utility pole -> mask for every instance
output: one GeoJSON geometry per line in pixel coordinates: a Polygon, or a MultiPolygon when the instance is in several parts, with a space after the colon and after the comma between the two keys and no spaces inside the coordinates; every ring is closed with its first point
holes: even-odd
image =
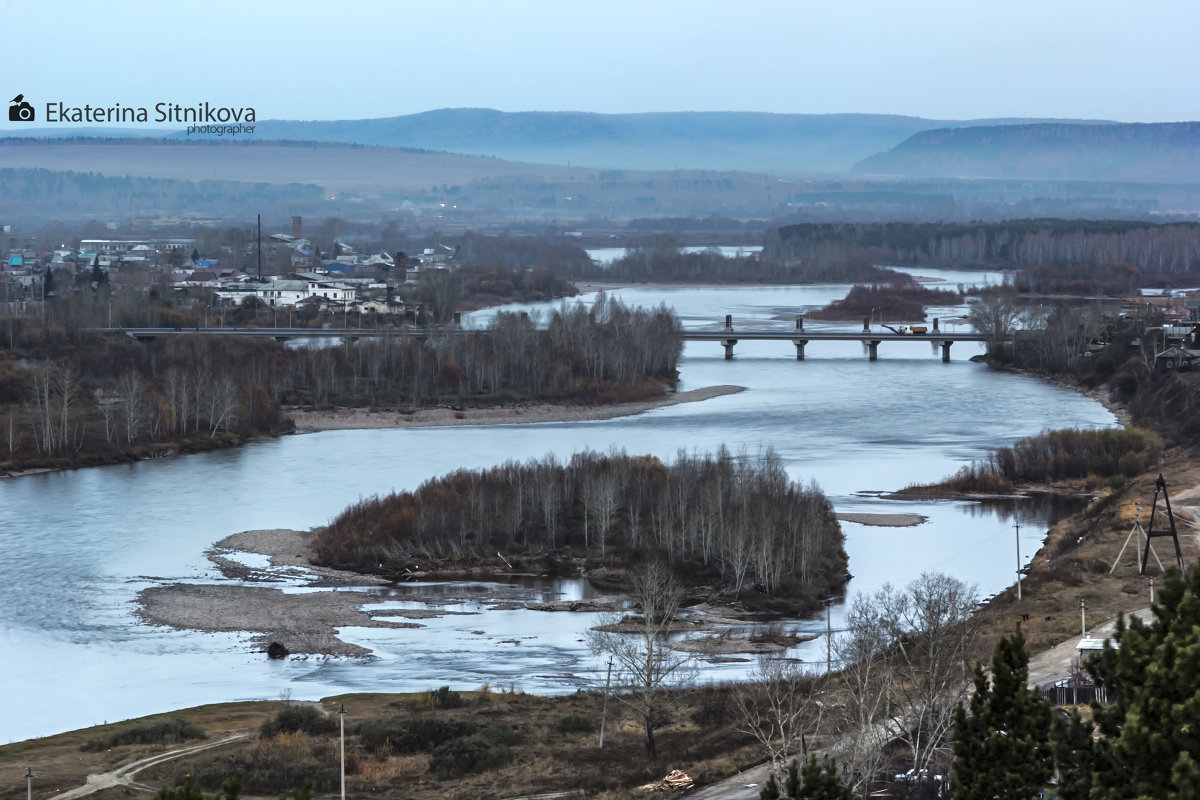
{"type": "Polygon", "coordinates": [[[1021,577],[1021,563],[1019,541],[1019,529],[1020,531],[1019,521],[1013,525],[1016,531],[1016,546],[1017,566],[1016,575],[1017,579],[1016,583],[1017,589],[1017,598],[1019,602],[1022,598],[1021,577]]]}
{"type": "Polygon", "coordinates": [[[830,677],[832,660],[831,653],[831,605],[834,598],[827,598],[824,602],[826,607],[827,627],[826,637],[827,643],[827,678],[830,677]]]}
{"type": "Polygon", "coordinates": [[[1153,605],[1154,601],[1155,577],[1151,577],[1149,582],[1150,588],[1150,604],[1153,605]]]}
{"type": "Polygon", "coordinates": [[[344,734],[344,720],[346,713],[343,702],[338,711],[339,721],[340,755],[340,778],[341,800],[345,800],[345,757],[344,734]]]}
{"type": "Polygon", "coordinates": [[[613,661],[612,657],[610,656],[608,664],[605,688],[602,709],[602,719],[599,738],[599,749],[603,748],[606,718],[607,704],[610,686],[613,661]]]}
{"type": "Polygon", "coordinates": [[[38,776],[32,772],[31,769],[28,765],[24,776],[27,782],[27,800],[32,800],[32,779],[38,776]]]}
{"type": "Polygon", "coordinates": [[[261,281],[262,275],[262,257],[261,222],[261,214],[257,214],[257,276],[261,281]]]}
{"type": "Polygon", "coordinates": [[[1086,599],[1082,598],[1080,599],[1081,617],[1081,637],[1086,637],[1087,633],[1086,626],[1086,599]]]}

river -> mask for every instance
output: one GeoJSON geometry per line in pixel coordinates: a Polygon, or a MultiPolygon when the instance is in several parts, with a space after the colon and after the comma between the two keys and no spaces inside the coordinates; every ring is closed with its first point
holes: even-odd
{"type": "MultiPolygon", "coordinates": [[[[316,527],[362,496],[415,487],[434,475],[554,452],[563,460],[579,449],[616,447],[669,459],[678,451],[775,447],[794,480],[817,480],[841,511],[919,513],[930,521],[914,528],[872,528],[845,522],[853,593],[906,582],[930,569],[951,573],[991,594],[1012,583],[1016,562],[1011,515],[965,503],[881,501],[868,494],[941,478],[989,450],[1050,427],[1115,425],[1113,415],[1089,398],[1030,377],[996,372],[967,360],[979,348],[959,342],[946,365],[926,342],[884,343],[877,362],[868,362],[859,343],[812,342],[802,363],[789,342],[741,342],[729,363],[716,343],[689,343],[680,366],[683,390],[718,384],[742,384],[742,393],[603,422],[328,432],[256,442],[239,449],[0,481],[0,726],[0,743],[204,703],[239,699],[314,698],[350,691],[411,691],[446,685],[470,690],[484,682],[531,692],[568,692],[604,677],[582,640],[592,615],[491,609],[484,598],[450,606],[472,614],[440,617],[417,629],[342,629],[342,638],[373,649],[374,659],[315,658],[271,661],[245,644],[249,636],[178,631],[141,624],[133,614],[137,591],[163,582],[220,580],[203,552],[226,535],[251,528],[316,527]]],[[[690,328],[721,324],[727,312],[740,324],[792,326],[794,314],[845,294],[847,286],[618,290],[627,303],[673,305],[690,328]]],[[[1021,555],[1027,562],[1045,534],[1044,512],[1027,509],[1021,516],[1021,555]]],[[[539,596],[580,596],[589,590],[582,581],[540,582],[527,588],[539,596]]],[[[747,664],[706,665],[705,680],[741,677],[747,664]]],[[[998,275],[920,271],[951,282],[998,281],[998,275]]],[[[825,644],[820,640],[795,648],[793,655],[822,664],[825,644]]],[[[824,630],[824,618],[800,623],[815,632],[824,630]]],[[[931,313],[947,317],[962,310],[947,307],[931,313]]]]}

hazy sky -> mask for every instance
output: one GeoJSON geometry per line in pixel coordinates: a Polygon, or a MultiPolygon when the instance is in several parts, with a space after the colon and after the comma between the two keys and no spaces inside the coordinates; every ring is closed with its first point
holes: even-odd
{"type": "MultiPolygon", "coordinates": [[[[0,0],[0,88],[6,100],[22,92],[40,113],[48,99],[74,105],[154,106],[157,102],[255,107],[257,118],[335,119],[391,116],[447,107],[618,112],[708,110],[893,113],[945,119],[1010,116],[1097,118],[1142,122],[1200,120],[1200,3],[1195,0],[828,0],[603,0],[421,0],[417,2],[210,0],[191,2],[0,0]]],[[[13,127],[3,114],[0,128],[13,127]]]]}

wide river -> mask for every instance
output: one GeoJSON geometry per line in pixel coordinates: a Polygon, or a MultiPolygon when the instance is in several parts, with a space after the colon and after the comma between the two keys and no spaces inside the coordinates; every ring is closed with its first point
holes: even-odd
{"type": "MultiPolygon", "coordinates": [[[[197,704],[238,699],[315,698],[349,691],[412,691],[447,685],[470,690],[485,682],[532,692],[568,692],[603,680],[599,662],[581,641],[593,615],[491,609],[484,598],[450,606],[472,614],[440,617],[417,629],[342,629],[342,637],[373,649],[372,660],[314,658],[271,661],[248,647],[246,635],[177,631],[139,623],[133,612],[136,592],[164,582],[220,581],[204,550],[231,533],[258,528],[319,526],[361,496],[410,488],[445,472],[556,453],[563,460],[580,449],[617,447],[670,459],[678,451],[775,447],[794,480],[816,479],[841,511],[919,513],[930,521],[913,528],[870,528],[845,522],[852,579],[848,594],[906,582],[928,570],[944,571],[976,584],[985,596],[1011,584],[1016,566],[1013,518],[967,503],[882,501],[869,494],[938,479],[994,448],[1051,427],[1115,425],[1114,416],[1093,400],[1034,378],[996,372],[967,360],[979,347],[957,343],[946,365],[926,342],[884,343],[877,362],[868,362],[859,343],[812,342],[802,363],[789,342],[741,342],[728,363],[717,343],[689,343],[680,366],[683,390],[718,384],[745,385],[742,393],[603,422],[333,432],[289,436],[223,452],[0,480],[0,743],[197,704]]],[[[689,328],[716,325],[730,312],[738,325],[793,327],[791,315],[844,295],[848,286],[625,289],[616,292],[626,303],[673,306],[689,328]]],[[[1045,535],[1045,518],[1023,511],[1020,548],[1026,562],[1045,535]]],[[[530,586],[534,594],[573,597],[590,591],[581,580],[530,586]]],[[[705,680],[742,677],[747,664],[705,665],[705,680]]],[[[953,282],[997,281],[997,275],[920,271],[953,282]]],[[[792,651],[807,661],[823,664],[825,644],[820,639],[792,651]]],[[[799,626],[823,632],[824,618],[801,621],[799,626]]],[[[948,316],[962,309],[933,309],[931,314],[948,316]]]]}

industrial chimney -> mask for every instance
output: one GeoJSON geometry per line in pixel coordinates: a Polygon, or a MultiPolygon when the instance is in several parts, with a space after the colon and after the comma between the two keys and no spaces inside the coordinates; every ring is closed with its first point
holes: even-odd
{"type": "Polygon", "coordinates": [[[292,236],[297,239],[302,238],[302,216],[291,216],[292,224],[292,236]]]}

